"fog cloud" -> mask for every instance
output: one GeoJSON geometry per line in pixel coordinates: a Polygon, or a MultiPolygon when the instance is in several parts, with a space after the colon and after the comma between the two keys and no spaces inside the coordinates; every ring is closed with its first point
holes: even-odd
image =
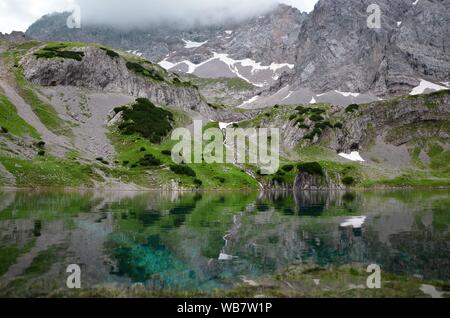
{"type": "Polygon", "coordinates": [[[317,0],[0,0],[0,32],[10,32],[14,30],[25,31],[28,26],[45,14],[66,11],[74,2],[79,4],[82,9],[82,23],[105,23],[128,27],[144,26],[150,24],[165,22],[171,24],[215,24],[231,19],[239,20],[264,13],[279,2],[285,3],[296,7],[303,11],[311,11],[317,0]]]}
{"type": "Polygon", "coordinates": [[[81,16],[83,24],[99,23],[125,27],[133,27],[144,26],[150,24],[168,23],[180,25],[196,25],[215,24],[231,20],[239,21],[248,17],[265,13],[279,2],[276,0],[153,0],[149,1],[135,0],[98,0],[94,1],[90,0],[76,0],[81,8],[81,16]]]}

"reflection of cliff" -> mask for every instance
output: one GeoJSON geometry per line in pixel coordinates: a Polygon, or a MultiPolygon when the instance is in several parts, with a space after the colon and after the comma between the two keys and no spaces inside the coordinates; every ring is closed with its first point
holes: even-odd
{"type": "Polygon", "coordinates": [[[413,192],[353,192],[316,192],[297,193],[285,192],[249,193],[185,193],[174,196],[170,193],[130,193],[126,195],[75,193],[18,193],[0,213],[0,246],[23,246],[35,239],[38,248],[27,254],[29,258],[34,258],[43,247],[48,247],[43,242],[59,242],[67,237],[70,241],[63,258],[52,260],[56,263],[80,263],[87,282],[93,284],[107,282],[128,284],[133,281],[143,281],[154,287],[187,287],[209,289],[221,287],[243,276],[249,278],[263,274],[269,275],[294,263],[329,265],[353,263],[377,263],[386,271],[422,275],[426,278],[449,278],[448,268],[450,264],[448,194],[441,192],[419,193],[413,192]]]}
{"type": "Polygon", "coordinates": [[[330,208],[330,206],[338,206],[342,204],[342,192],[310,191],[301,191],[303,192],[295,191],[294,196],[297,208],[299,215],[313,216],[317,216],[321,215],[324,211],[330,208]]]}
{"type": "Polygon", "coordinates": [[[420,273],[430,278],[448,277],[447,270],[450,259],[450,245],[446,231],[440,233],[431,228],[432,218],[426,213],[422,218],[418,217],[432,201],[423,201],[412,192],[407,202],[394,194],[367,195],[360,193],[352,195],[336,192],[307,192],[294,194],[298,215],[287,214],[285,208],[290,196],[285,192],[262,195],[252,211],[243,214],[240,220],[239,232],[229,236],[227,248],[228,254],[238,257],[234,269],[238,272],[250,271],[255,274],[266,272],[292,264],[293,262],[314,263],[322,265],[344,264],[356,262],[365,264],[376,263],[387,271],[412,274],[420,273]],[[342,226],[350,215],[366,215],[365,222],[359,225],[342,226]],[[426,268],[426,264],[433,265],[433,269],[426,268]]]}

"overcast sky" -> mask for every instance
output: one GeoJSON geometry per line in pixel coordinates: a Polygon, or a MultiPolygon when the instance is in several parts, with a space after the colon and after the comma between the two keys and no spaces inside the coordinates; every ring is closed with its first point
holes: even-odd
{"type": "Polygon", "coordinates": [[[47,0],[0,0],[0,32],[8,33],[14,30],[25,31],[29,25],[45,14],[57,11],[59,12],[66,11],[74,2],[82,7],[82,21],[113,22],[122,25],[138,24],[150,21],[161,21],[195,23],[208,23],[215,22],[232,17],[238,19],[262,13],[278,2],[286,3],[296,7],[303,11],[310,12],[318,0],[149,0],[47,0]]]}

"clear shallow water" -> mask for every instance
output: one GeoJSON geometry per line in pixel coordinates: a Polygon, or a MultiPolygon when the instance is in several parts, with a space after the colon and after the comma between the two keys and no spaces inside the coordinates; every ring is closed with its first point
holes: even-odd
{"type": "Polygon", "coordinates": [[[109,192],[105,193],[51,192],[27,192],[0,192],[0,283],[12,285],[22,278],[40,281],[35,287],[47,291],[65,286],[66,268],[70,263],[81,265],[83,287],[103,285],[126,286],[139,282],[158,290],[208,291],[217,288],[226,288],[243,279],[252,279],[273,274],[292,264],[344,265],[354,263],[379,264],[384,271],[411,276],[418,275],[427,279],[450,280],[450,194],[446,191],[438,191],[330,193],[323,192],[285,193],[169,193],[109,192]]]}

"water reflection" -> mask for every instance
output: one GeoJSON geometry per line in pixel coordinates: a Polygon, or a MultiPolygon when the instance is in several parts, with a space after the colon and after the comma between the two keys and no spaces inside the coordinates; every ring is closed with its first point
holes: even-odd
{"type": "Polygon", "coordinates": [[[76,263],[82,266],[84,283],[90,285],[143,283],[155,289],[210,290],[214,288],[224,288],[241,279],[269,275],[293,263],[312,263],[324,266],[349,263],[380,264],[383,270],[406,275],[419,275],[428,279],[449,279],[450,248],[449,231],[450,217],[448,211],[450,196],[445,191],[413,192],[307,192],[227,193],[113,192],[102,193],[84,192],[28,192],[0,192],[0,282],[11,281],[29,275],[27,270],[40,255],[47,252],[51,261],[48,267],[33,276],[48,279],[59,279],[68,264],[76,263]]]}

